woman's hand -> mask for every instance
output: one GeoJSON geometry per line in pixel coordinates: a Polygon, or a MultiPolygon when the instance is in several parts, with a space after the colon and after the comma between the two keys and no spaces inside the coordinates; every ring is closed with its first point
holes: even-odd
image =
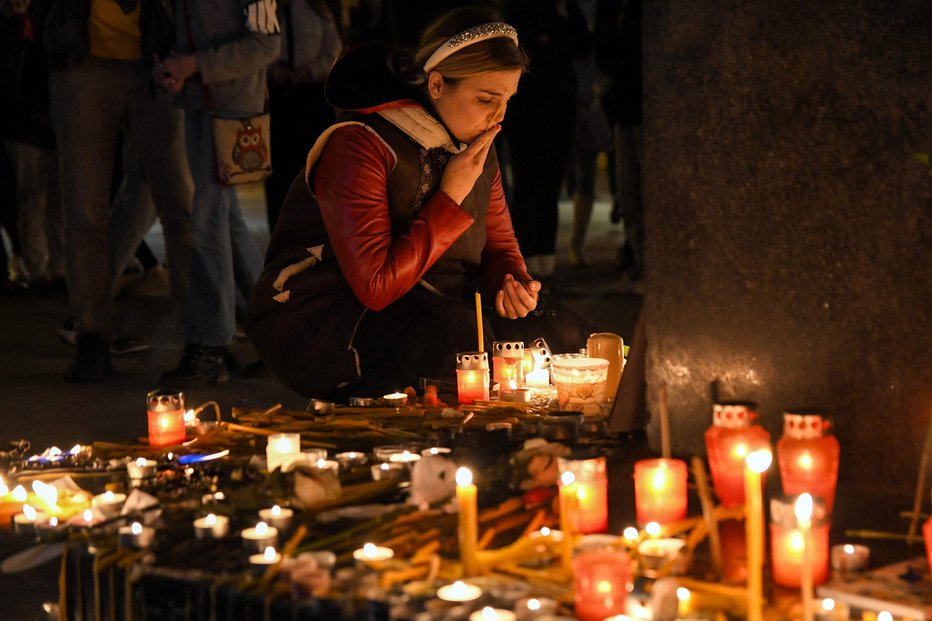
{"type": "Polygon", "coordinates": [[[168,57],[161,59],[155,56],[156,63],[153,69],[153,78],[158,85],[172,93],[177,94],[181,92],[187,80],[198,72],[197,59],[195,54],[179,54],[173,51],[168,57]]]}
{"type": "Polygon", "coordinates": [[[523,318],[537,307],[538,295],[541,287],[540,282],[535,280],[520,282],[514,279],[512,274],[505,275],[502,289],[496,294],[495,305],[498,315],[512,319],[523,318]]]}
{"type": "Polygon", "coordinates": [[[500,124],[496,125],[475,139],[465,150],[451,157],[444,171],[439,189],[446,194],[460,205],[472,189],[476,181],[482,173],[492,142],[501,128],[500,124]]]}

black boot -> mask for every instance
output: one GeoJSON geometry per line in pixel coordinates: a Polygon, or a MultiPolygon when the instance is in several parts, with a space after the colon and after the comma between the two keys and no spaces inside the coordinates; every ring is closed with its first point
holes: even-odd
{"type": "Polygon", "coordinates": [[[160,382],[163,387],[187,388],[227,382],[230,378],[230,369],[228,365],[228,359],[230,354],[224,346],[206,346],[188,342],[185,347],[185,351],[176,369],[162,373],[160,382]]]}
{"type": "Polygon", "coordinates": [[[109,343],[105,340],[100,332],[78,332],[76,339],[76,345],[77,349],[75,358],[72,364],[65,373],[64,377],[65,381],[77,383],[102,381],[108,378],[112,373],[112,369],[109,351],[109,343]]]}

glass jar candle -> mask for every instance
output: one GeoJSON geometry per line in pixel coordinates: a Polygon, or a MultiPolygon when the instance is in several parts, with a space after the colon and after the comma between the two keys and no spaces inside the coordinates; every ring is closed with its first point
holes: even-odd
{"type": "Polygon", "coordinates": [[[648,459],[635,462],[634,470],[636,511],[638,524],[645,525],[650,522],[656,522],[662,525],[684,519],[687,514],[687,470],[685,461],[674,459],[648,459]]]}
{"type": "Polygon", "coordinates": [[[518,389],[524,387],[524,343],[520,341],[495,341],[492,346],[493,356],[492,362],[493,376],[492,381],[499,384],[502,391],[518,389]]]}
{"type": "Polygon", "coordinates": [[[826,433],[830,425],[827,417],[822,413],[814,411],[795,411],[784,414],[784,432],[777,444],[777,454],[783,490],[786,495],[796,495],[808,492],[825,503],[825,509],[828,514],[832,513],[837,484],[840,450],[839,443],[835,437],[826,433]]]}
{"type": "Polygon", "coordinates": [[[608,516],[606,461],[604,457],[570,459],[560,458],[558,462],[559,473],[572,472],[575,478],[577,501],[576,526],[577,532],[582,534],[599,533],[605,532],[607,528],[608,516]]]}
{"type": "Polygon", "coordinates": [[[551,364],[554,384],[557,388],[559,407],[565,410],[580,411],[587,416],[598,416],[601,412],[601,404],[605,401],[607,372],[610,363],[606,360],[599,358],[590,358],[580,354],[558,354],[553,357],[551,364]]]}
{"type": "MultiPolygon", "coordinates": [[[[795,497],[788,499],[771,499],[771,522],[770,526],[773,579],[776,584],[792,588],[800,588],[801,569],[803,565],[804,531],[797,526],[797,520],[794,510],[795,497]]],[[[811,526],[808,532],[809,562],[814,586],[827,581],[829,573],[829,523],[826,517],[824,508],[818,501],[814,506],[811,526]]]]}
{"type": "Polygon", "coordinates": [[[489,401],[489,361],[487,352],[465,352],[456,354],[457,391],[459,404],[471,404],[477,401],[489,401]]]}
{"type": "Polygon", "coordinates": [[[606,380],[606,400],[613,401],[617,393],[624,366],[624,343],[622,337],[613,333],[604,332],[591,334],[587,340],[587,352],[590,357],[606,359],[609,363],[606,380]]]}
{"type": "Polygon", "coordinates": [[[601,621],[611,616],[625,613],[630,577],[630,562],[628,554],[621,550],[606,547],[582,551],[573,559],[575,617],[581,621],[601,621]]]}
{"type": "Polygon", "coordinates": [[[736,507],[745,503],[744,483],[745,459],[749,453],[770,448],[770,433],[752,422],[756,419],[756,404],[747,402],[716,403],[713,407],[713,423],[705,433],[705,438],[710,471],[715,492],[724,507],[736,507]]]}
{"type": "Polygon", "coordinates": [[[178,444],[184,441],[186,431],[184,419],[184,393],[177,391],[160,389],[147,393],[148,438],[150,446],[164,446],[178,444]]]}

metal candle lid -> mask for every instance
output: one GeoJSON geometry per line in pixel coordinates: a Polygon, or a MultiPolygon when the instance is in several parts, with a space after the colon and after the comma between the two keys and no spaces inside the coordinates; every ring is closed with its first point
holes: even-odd
{"type": "Polygon", "coordinates": [[[756,411],[758,405],[753,402],[722,402],[713,405],[713,425],[717,427],[734,428],[744,428],[749,426],[758,415],[756,411]]]}
{"type": "Polygon", "coordinates": [[[798,410],[796,411],[784,413],[784,436],[795,439],[814,439],[823,437],[826,430],[831,426],[827,416],[822,412],[814,410],[798,410]]]}
{"type": "Polygon", "coordinates": [[[456,370],[489,370],[489,363],[488,352],[465,352],[456,354],[456,370]]]}
{"type": "Polygon", "coordinates": [[[521,358],[524,354],[524,345],[523,341],[495,341],[492,346],[493,356],[509,358],[521,358]]]}
{"type": "Polygon", "coordinates": [[[534,358],[542,363],[537,366],[537,369],[549,368],[552,357],[552,353],[546,341],[542,337],[534,340],[527,349],[534,357],[534,358]]]}
{"type": "Polygon", "coordinates": [[[167,410],[173,410],[183,408],[184,402],[184,394],[179,391],[171,389],[159,389],[148,392],[147,396],[147,403],[150,408],[163,408],[167,410]]]}

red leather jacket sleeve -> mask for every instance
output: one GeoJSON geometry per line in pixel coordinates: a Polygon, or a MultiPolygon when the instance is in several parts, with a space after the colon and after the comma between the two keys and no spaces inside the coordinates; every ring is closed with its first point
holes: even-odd
{"type": "Polygon", "coordinates": [[[387,190],[388,177],[395,163],[395,156],[374,132],[361,125],[340,127],[331,136],[316,165],[311,190],[316,195],[322,218],[339,265],[352,290],[363,305],[372,310],[381,310],[411,290],[423,275],[474,221],[459,205],[443,192],[436,192],[425,204],[411,223],[408,231],[397,237],[392,236],[387,190]]]}
{"type": "Polygon", "coordinates": [[[515,236],[502,185],[500,172],[497,172],[492,184],[486,219],[487,239],[482,255],[480,274],[480,286],[483,294],[489,300],[493,300],[498,291],[502,288],[503,280],[506,274],[512,274],[516,280],[531,280],[515,236]]]}

